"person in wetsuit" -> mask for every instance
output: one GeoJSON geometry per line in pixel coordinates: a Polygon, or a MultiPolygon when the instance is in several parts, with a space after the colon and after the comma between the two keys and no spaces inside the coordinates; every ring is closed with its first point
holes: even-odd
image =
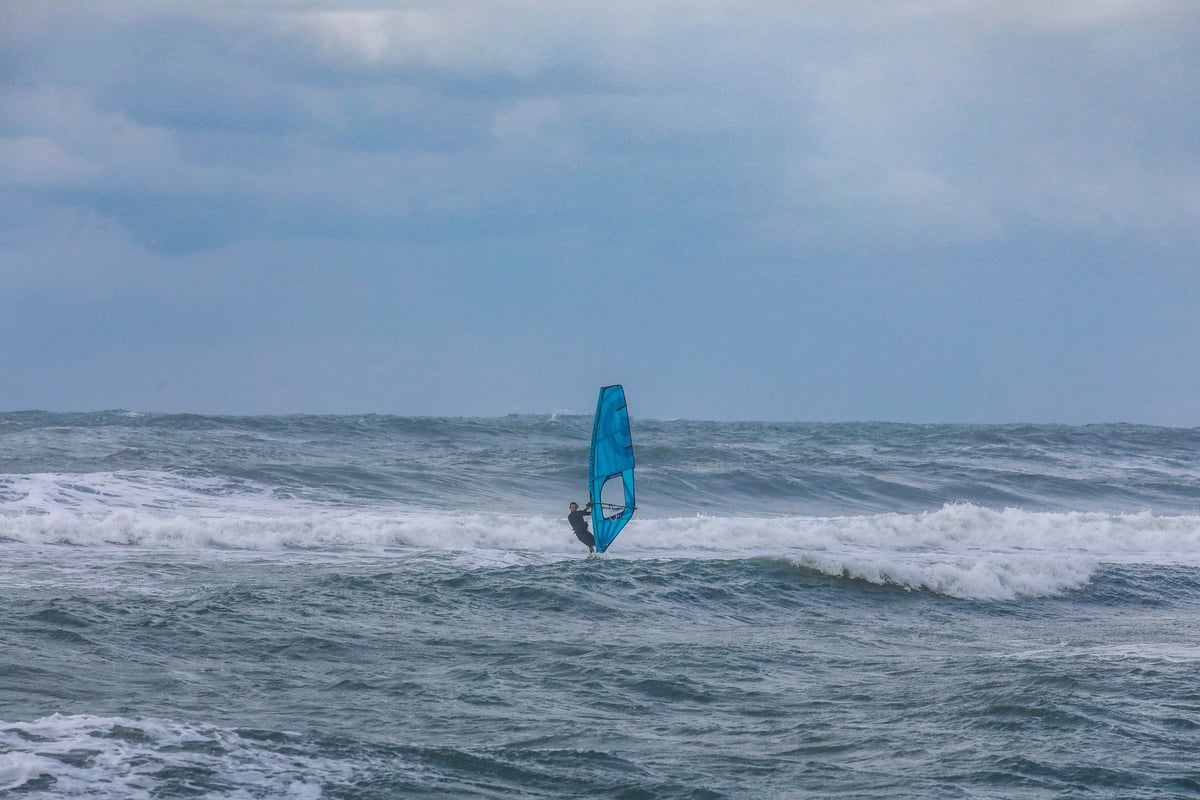
{"type": "Polygon", "coordinates": [[[585,514],[590,511],[592,504],[590,500],[582,511],[576,502],[571,502],[569,506],[570,511],[568,519],[576,536],[581,542],[589,547],[589,553],[594,553],[594,538],[592,534],[589,530],[587,520],[585,514]]]}

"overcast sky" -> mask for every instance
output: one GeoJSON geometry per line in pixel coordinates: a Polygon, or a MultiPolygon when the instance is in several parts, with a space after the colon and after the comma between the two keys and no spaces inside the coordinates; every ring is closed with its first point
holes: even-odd
{"type": "Polygon", "coordinates": [[[0,0],[0,409],[475,415],[592,410],[598,385],[624,382],[634,416],[663,418],[1200,424],[1200,3],[1190,0],[519,1],[219,0],[0,0]]]}

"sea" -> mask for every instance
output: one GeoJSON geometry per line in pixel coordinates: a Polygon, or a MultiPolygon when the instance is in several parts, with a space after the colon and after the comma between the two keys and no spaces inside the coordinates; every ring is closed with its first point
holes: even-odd
{"type": "Polygon", "coordinates": [[[638,512],[605,555],[591,561],[565,521],[569,501],[585,502],[591,416],[565,413],[480,419],[379,416],[206,416],[118,412],[0,414],[0,795],[18,800],[49,798],[621,798],[1200,798],[1200,430],[1141,426],[824,424],[633,419],[638,512]]]}

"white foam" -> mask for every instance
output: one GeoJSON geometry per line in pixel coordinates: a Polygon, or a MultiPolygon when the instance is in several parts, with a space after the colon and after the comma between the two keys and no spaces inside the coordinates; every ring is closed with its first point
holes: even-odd
{"type": "Polygon", "coordinates": [[[115,473],[96,472],[80,475],[57,473],[40,473],[0,475],[0,513],[48,513],[57,510],[67,510],[80,513],[110,511],[116,509],[138,509],[200,511],[205,509],[247,511],[266,508],[272,504],[271,489],[251,482],[233,482],[205,476],[180,476],[164,472],[146,470],[115,473]]]}
{"type": "Polygon", "coordinates": [[[997,511],[970,505],[949,505],[939,510],[918,514],[888,514],[842,517],[719,518],[701,517],[653,522],[622,534],[622,551],[631,546],[653,547],[646,535],[667,536],[671,542],[690,542],[691,550],[716,556],[730,551],[783,556],[799,565],[828,574],[979,600],[1008,600],[1020,597],[1053,596],[1085,586],[1101,563],[1200,566],[1200,516],[1161,517],[1146,513],[1130,514],[1028,512],[1015,509],[997,511]]]}
{"type": "Polygon", "coordinates": [[[225,789],[214,796],[226,797],[291,798],[314,800],[322,796],[322,783],[345,781],[353,775],[351,765],[331,759],[303,754],[297,745],[281,753],[227,729],[162,720],[58,714],[30,722],[0,723],[0,790],[24,789],[19,796],[33,800],[70,797],[140,799],[162,796],[171,789],[164,775],[194,769],[199,774],[212,774],[225,789]]]}
{"type": "MultiPolygon", "coordinates": [[[[932,512],[834,517],[697,517],[632,520],[608,556],[616,558],[695,558],[782,557],[820,572],[970,598],[999,599],[1057,594],[1084,586],[1101,563],[1200,566],[1200,517],[1135,514],[1029,512],[1015,509],[992,510],[971,505],[951,505],[932,512]]],[[[564,518],[377,509],[361,510],[270,500],[256,506],[231,506],[218,514],[213,506],[186,508],[114,508],[80,511],[53,506],[51,511],[0,513],[0,545],[170,548],[187,550],[258,551],[337,548],[368,550],[400,547],[471,553],[492,563],[533,558],[577,556],[581,551],[564,518]]]]}
{"type": "Polygon", "coordinates": [[[0,754],[0,791],[14,789],[24,785],[29,781],[51,770],[52,766],[50,759],[27,753],[9,752],[0,754]]]}

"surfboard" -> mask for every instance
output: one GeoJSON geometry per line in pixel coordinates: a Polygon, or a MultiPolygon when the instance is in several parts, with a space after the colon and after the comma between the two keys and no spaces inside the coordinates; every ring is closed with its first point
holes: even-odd
{"type": "Polygon", "coordinates": [[[631,518],[635,510],[634,472],[635,466],[628,410],[624,390],[620,384],[600,388],[592,434],[589,465],[589,491],[592,504],[592,527],[597,553],[604,553],[631,518]]]}

